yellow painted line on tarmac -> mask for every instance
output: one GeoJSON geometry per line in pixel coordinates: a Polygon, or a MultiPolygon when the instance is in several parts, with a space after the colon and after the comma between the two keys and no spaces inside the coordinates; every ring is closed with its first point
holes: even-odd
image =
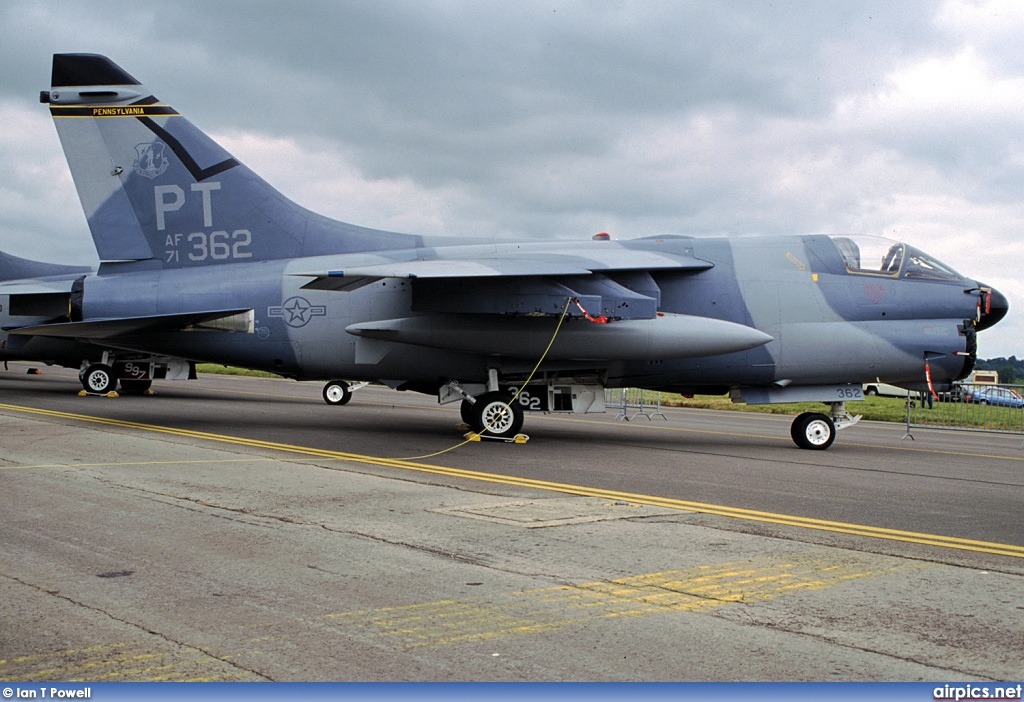
{"type": "Polygon", "coordinates": [[[933,546],[1015,557],[1024,558],[1024,546],[1006,544],[833,521],[632,493],[433,465],[397,458],[378,457],[184,429],[0,403],[0,409],[23,413],[191,438],[325,459],[367,464],[464,479],[614,500],[729,517],[745,520],[933,546]]]}
{"type": "Polygon", "coordinates": [[[233,459],[185,460],[149,461],[108,462],[96,463],[63,463],[28,465],[16,465],[0,466],[0,471],[7,470],[54,469],[81,468],[110,467],[130,467],[185,465],[192,465],[238,463],[271,462],[275,459],[252,457],[251,458],[233,459]]]}
{"type": "MultiPolygon", "coordinates": [[[[772,434],[766,435],[753,433],[691,428],[652,423],[648,424],[634,423],[629,426],[649,431],[667,432],[751,438],[789,443],[791,438],[772,434]]],[[[902,445],[882,447],[878,445],[844,441],[843,445],[874,449],[883,448],[888,451],[898,451],[1017,462],[1024,462],[1024,456],[1013,456],[933,449],[902,445]]],[[[284,397],[290,399],[312,399],[307,395],[246,391],[227,388],[202,388],[207,391],[227,394],[284,397]]],[[[389,406],[431,411],[455,411],[449,408],[383,400],[364,400],[359,403],[380,406],[389,406]]],[[[592,418],[580,418],[555,415],[538,417],[545,421],[579,423],[591,425],[600,424],[621,426],[617,422],[592,418]]],[[[793,415],[744,411],[736,410],[749,419],[767,421],[774,420],[783,421],[792,419],[793,415]]],[[[707,414],[720,413],[724,410],[683,407],[664,407],[668,409],[707,414]]],[[[285,379],[225,375],[224,378],[246,378],[253,380],[285,381],[285,379]]],[[[385,392],[384,388],[375,388],[371,391],[385,392]]],[[[891,423],[893,427],[902,426],[897,423],[891,423]]]]}

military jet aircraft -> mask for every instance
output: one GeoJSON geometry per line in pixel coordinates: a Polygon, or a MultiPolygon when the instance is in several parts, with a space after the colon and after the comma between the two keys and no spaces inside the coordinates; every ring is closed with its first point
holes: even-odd
{"type": "MultiPolygon", "coordinates": [[[[287,199],[112,61],[96,54],[55,54],[50,88],[40,94],[54,118],[101,262],[98,273],[77,278],[69,295],[70,319],[13,330],[16,335],[84,340],[115,348],[256,368],[298,379],[376,380],[397,389],[436,394],[440,402],[461,402],[462,415],[476,432],[499,437],[517,436],[526,410],[584,412],[604,409],[604,388],[635,387],[683,393],[731,393],[734,400],[752,403],[819,401],[830,409],[797,416],[790,434],[803,449],[824,449],[853,421],[844,404],[862,397],[861,383],[875,380],[941,391],[970,371],[977,355],[976,331],[997,323],[1009,309],[1005,296],[909,245],[870,238],[800,235],[757,238],[699,238],[667,235],[619,241],[600,235],[578,241],[507,241],[436,238],[374,230],[321,217],[287,199]]],[[[348,387],[338,380],[325,386],[325,398],[343,398],[348,387]]]]}
{"type": "Polygon", "coordinates": [[[195,378],[195,366],[184,359],[164,358],[129,351],[106,348],[68,338],[40,336],[10,335],[10,330],[31,325],[69,321],[70,293],[75,281],[95,272],[92,267],[55,264],[21,258],[0,251],[0,361],[23,360],[80,369],[80,379],[86,392],[107,394],[120,384],[121,392],[128,394],[140,394],[148,390],[154,378],[195,378]]]}

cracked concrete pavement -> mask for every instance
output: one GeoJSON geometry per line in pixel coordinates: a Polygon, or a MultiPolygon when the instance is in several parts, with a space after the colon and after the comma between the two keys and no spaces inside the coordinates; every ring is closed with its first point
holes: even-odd
{"type": "Polygon", "coordinates": [[[1012,569],[982,569],[738,531],[724,518],[471,481],[372,469],[356,464],[93,426],[0,413],[5,448],[0,472],[0,680],[81,680],[1020,680],[1024,675],[1024,577],[1012,569]]]}

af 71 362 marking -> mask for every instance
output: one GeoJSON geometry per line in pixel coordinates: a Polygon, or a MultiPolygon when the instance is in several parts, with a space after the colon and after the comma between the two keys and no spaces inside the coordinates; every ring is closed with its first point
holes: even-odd
{"type": "Polygon", "coordinates": [[[179,260],[178,249],[174,248],[180,245],[184,239],[189,261],[205,261],[210,258],[216,261],[224,261],[228,259],[252,258],[252,252],[248,250],[253,241],[252,232],[247,229],[236,229],[229,234],[222,229],[208,234],[204,231],[195,231],[188,234],[167,234],[167,250],[164,254],[168,263],[179,260]]]}
{"type": "Polygon", "coordinates": [[[165,261],[175,262],[180,260],[179,247],[185,246],[188,260],[198,262],[209,259],[220,260],[252,258],[252,253],[248,248],[252,242],[252,233],[246,229],[237,229],[230,234],[223,230],[214,231],[208,234],[204,232],[194,232],[187,235],[179,233],[167,236],[166,240],[165,261]]]}
{"type": "MultiPolygon", "coordinates": [[[[183,246],[189,260],[199,262],[209,259],[220,260],[252,258],[252,252],[248,249],[252,242],[252,233],[246,229],[236,229],[230,234],[225,230],[219,230],[208,233],[199,231],[187,234],[182,233],[168,234],[165,241],[165,261],[170,262],[180,261],[183,246]]],[[[176,184],[154,186],[154,197],[157,231],[166,230],[166,213],[178,211],[184,204],[186,197],[185,191],[176,184]]],[[[191,183],[191,191],[200,193],[203,217],[203,227],[213,227],[212,192],[221,189],[221,184],[218,180],[205,183],[191,183]]]]}

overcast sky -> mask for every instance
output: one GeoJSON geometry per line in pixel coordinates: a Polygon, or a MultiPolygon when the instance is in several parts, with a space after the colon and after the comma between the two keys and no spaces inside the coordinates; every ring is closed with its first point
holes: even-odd
{"type": "Polygon", "coordinates": [[[1024,237],[1024,3],[1017,0],[730,2],[672,0],[624,2],[327,1],[177,0],[5,0],[0,12],[0,249],[25,257],[68,263],[96,263],[95,250],[50,118],[37,95],[49,86],[52,53],[93,52],[107,55],[286,194],[318,212],[359,225],[424,234],[584,239],[603,230],[620,239],[657,234],[726,235],[783,233],[874,234],[909,242],[1007,294],[1012,310],[1003,323],[981,335],[981,357],[1024,355],[1024,237]]]}

